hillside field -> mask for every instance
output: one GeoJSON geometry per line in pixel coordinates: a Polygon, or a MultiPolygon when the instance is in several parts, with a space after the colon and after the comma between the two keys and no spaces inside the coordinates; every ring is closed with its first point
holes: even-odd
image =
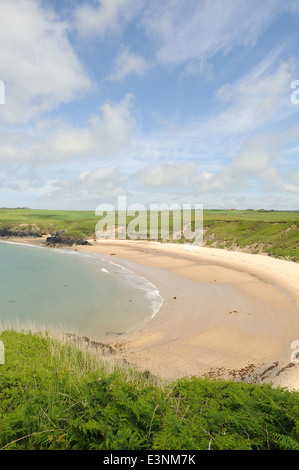
{"type": "MultiPolygon", "coordinates": [[[[271,256],[299,261],[299,212],[252,210],[203,210],[203,236],[204,246],[246,251],[252,253],[265,253],[271,256]]],[[[96,224],[102,219],[92,211],[35,210],[31,209],[11,209],[1,208],[0,213],[0,235],[5,236],[21,235],[25,236],[54,234],[61,231],[69,237],[85,239],[95,237],[96,224]]],[[[181,220],[181,212],[162,212],[159,221],[159,242],[163,239],[161,228],[168,226],[171,242],[181,242],[185,240],[172,240],[172,230],[181,220]]],[[[126,224],[134,224],[135,219],[140,226],[147,227],[147,238],[150,239],[149,231],[150,223],[149,213],[145,211],[144,213],[136,213],[136,217],[131,215],[126,217],[126,224]]],[[[104,214],[105,221],[109,227],[118,225],[118,213],[104,214]]]]}

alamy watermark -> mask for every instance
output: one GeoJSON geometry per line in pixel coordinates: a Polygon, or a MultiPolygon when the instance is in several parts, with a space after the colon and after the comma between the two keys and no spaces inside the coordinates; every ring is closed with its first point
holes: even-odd
{"type": "Polygon", "coordinates": [[[291,344],[291,349],[295,349],[294,350],[291,355],[291,360],[292,364],[296,365],[299,364],[299,340],[294,340],[291,344]]]}
{"type": "Polygon", "coordinates": [[[3,364],[1,365],[5,364],[5,347],[3,342],[1,340],[0,342],[0,365],[3,364]]]}
{"type": "Polygon", "coordinates": [[[0,105],[3,104],[4,106],[5,102],[5,86],[4,82],[0,80],[0,105]]]}
{"type": "Polygon", "coordinates": [[[296,105],[299,104],[299,80],[295,80],[291,83],[290,87],[295,90],[291,95],[290,99],[292,104],[296,105]]]}
{"type": "Polygon", "coordinates": [[[117,208],[110,204],[101,204],[96,208],[95,215],[101,218],[96,225],[95,234],[97,239],[140,240],[165,240],[180,241],[197,245],[202,246],[203,240],[203,204],[176,204],[156,203],[150,204],[149,209],[144,205],[139,203],[134,203],[127,207],[127,203],[126,196],[119,196],[118,201],[117,208]]]}

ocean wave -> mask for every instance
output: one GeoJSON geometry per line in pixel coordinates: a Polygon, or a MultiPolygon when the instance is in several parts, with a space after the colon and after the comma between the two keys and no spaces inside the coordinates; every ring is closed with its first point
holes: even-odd
{"type": "Polygon", "coordinates": [[[43,247],[39,245],[26,243],[11,241],[4,240],[0,240],[0,243],[16,245],[25,246],[36,248],[43,248],[43,247]]]}
{"type": "Polygon", "coordinates": [[[110,264],[115,266],[119,269],[116,273],[121,279],[132,287],[144,291],[145,298],[150,301],[151,307],[151,315],[144,320],[147,321],[153,319],[163,305],[164,300],[156,286],[151,282],[147,279],[137,274],[129,269],[109,260],[102,259],[102,261],[105,261],[110,264]]]}
{"type": "Polygon", "coordinates": [[[101,268],[101,270],[103,273],[110,274],[108,270],[104,268],[101,268]]]}

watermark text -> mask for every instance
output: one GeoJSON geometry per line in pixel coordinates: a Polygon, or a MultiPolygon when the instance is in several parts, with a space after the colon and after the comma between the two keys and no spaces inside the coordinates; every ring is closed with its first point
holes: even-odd
{"type": "Polygon", "coordinates": [[[5,364],[5,347],[3,342],[1,340],[0,343],[0,365],[3,364],[5,364]]]}
{"type": "Polygon", "coordinates": [[[294,340],[291,344],[291,349],[295,349],[294,350],[291,354],[291,360],[292,364],[296,365],[299,364],[299,340],[294,340]]]}
{"type": "Polygon", "coordinates": [[[95,215],[101,218],[96,225],[95,234],[97,239],[140,240],[150,239],[148,240],[180,241],[194,244],[202,246],[203,238],[203,204],[177,204],[155,203],[150,205],[148,210],[145,205],[138,203],[134,203],[127,207],[126,196],[119,196],[118,201],[117,208],[110,204],[101,204],[96,208],[95,215]]]}
{"type": "Polygon", "coordinates": [[[5,102],[5,86],[4,82],[0,80],[0,105],[3,104],[4,106],[5,102]]]}
{"type": "Polygon", "coordinates": [[[291,95],[290,99],[292,104],[296,105],[299,104],[299,80],[295,80],[291,83],[290,87],[295,90],[293,92],[291,95]]]}

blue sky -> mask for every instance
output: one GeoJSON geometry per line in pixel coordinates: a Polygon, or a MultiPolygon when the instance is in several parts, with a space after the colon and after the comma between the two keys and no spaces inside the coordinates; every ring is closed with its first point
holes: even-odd
{"type": "Polygon", "coordinates": [[[118,196],[127,196],[128,203],[203,204],[205,208],[234,208],[298,209],[299,181],[299,103],[290,97],[297,91],[291,85],[299,76],[298,42],[299,0],[95,0],[0,0],[0,79],[5,85],[5,104],[0,104],[0,206],[12,207],[23,206],[35,208],[93,210],[101,203],[117,204],[118,196]]]}

